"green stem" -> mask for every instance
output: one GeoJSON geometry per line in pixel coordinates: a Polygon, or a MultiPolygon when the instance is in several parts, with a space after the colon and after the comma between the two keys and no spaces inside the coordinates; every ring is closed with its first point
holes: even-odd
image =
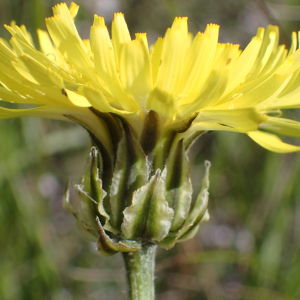
{"type": "Polygon", "coordinates": [[[154,288],[154,277],[155,261],[156,245],[152,244],[144,244],[141,250],[135,252],[123,253],[127,274],[127,278],[129,289],[128,293],[129,295],[129,300],[153,300],[155,295],[154,288]]]}

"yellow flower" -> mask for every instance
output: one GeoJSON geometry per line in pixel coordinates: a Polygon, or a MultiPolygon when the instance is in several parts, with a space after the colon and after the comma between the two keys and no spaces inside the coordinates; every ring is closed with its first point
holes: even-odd
{"type": "Polygon", "coordinates": [[[122,13],[114,14],[111,39],[103,18],[95,15],[93,26],[91,27],[90,40],[81,40],[73,21],[79,8],[73,2],[69,8],[64,4],[58,4],[53,8],[54,16],[46,19],[48,33],[38,29],[40,51],[36,49],[30,36],[23,25],[19,27],[13,23],[9,26],[5,26],[12,36],[10,42],[11,46],[4,40],[0,40],[0,96],[3,101],[21,104],[31,104],[37,107],[22,109],[11,109],[0,107],[0,115],[1,119],[23,116],[38,116],[56,119],[73,120],[86,128],[110,151],[113,146],[107,127],[97,113],[113,113],[126,119],[133,129],[137,137],[141,136],[147,114],[152,110],[160,116],[160,127],[164,128],[185,122],[190,125],[185,134],[208,130],[224,130],[245,133],[262,146],[276,152],[286,152],[299,151],[300,147],[284,143],[275,135],[264,131],[291,136],[300,137],[300,123],[290,120],[271,116],[280,116],[280,109],[300,107],[300,52],[297,48],[297,38],[294,32],[292,36],[292,45],[289,51],[282,45],[278,45],[278,28],[270,25],[267,29],[259,28],[257,34],[243,52],[238,45],[218,43],[219,25],[209,24],[204,33],[199,32],[193,39],[188,32],[187,18],[176,18],[171,28],[149,50],[146,34],[138,33],[132,41],[122,13]]]}
{"type": "Polygon", "coordinates": [[[80,195],[80,205],[72,206],[67,191],[64,204],[77,218],[79,227],[91,238],[98,241],[98,250],[107,256],[119,251],[126,252],[138,251],[145,242],[155,243],[168,249],[177,243],[193,237],[201,223],[209,218],[207,207],[208,203],[209,171],[210,163],[206,162],[206,170],[202,187],[196,200],[192,202],[192,190],[187,152],[191,144],[203,131],[216,130],[244,133],[264,147],[275,152],[287,152],[300,151],[300,147],[282,142],[275,134],[300,137],[300,122],[280,118],[280,109],[300,107],[300,52],[297,48],[297,35],[293,33],[290,51],[278,45],[279,35],[277,27],[260,28],[245,50],[241,51],[238,45],[218,43],[219,25],[209,24],[204,33],[199,32],[194,38],[188,33],[187,18],[176,18],[171,28],[149,49],[146,34],[138,33],[132,41],[123,14],[115,13],[110,36],[103,18],[96,15],[90,34],[90,41],[81,39],[73,23],[79,7],[73,2],[69,8],[64,4],[58,4],[53,8],[54,16],[46,19],[47,32],[38,29],[40,51],[36,49],[30,35],[24,26],[17,27],[14,23],[6,27],[12,36],[10,44],[0,38],[0,100],[27,106],[23,109],[0,106],[0,119],[25,116],[36,116],[76,122],[88,130],[94,143],[91,153],[89,173],[77,190],[80,195]],[[28,108],[28,104],[35,106],[28,108]]]}

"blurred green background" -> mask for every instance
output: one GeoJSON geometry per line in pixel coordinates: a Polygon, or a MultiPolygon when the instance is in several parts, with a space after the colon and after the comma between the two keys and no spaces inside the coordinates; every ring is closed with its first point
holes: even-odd
{"type": "MultiPolygon", "coordinates": [[[[212,162],[210,196],[210,208],[211,220],[203,225],[195,238],[168,251],[159,250],[157,257],[157,300],[255,300],[285,300],[300,299],[300,153],[284,155],[271,153],[261,148],[245,136],[231,133],[211,133],[199,139],[190,154],[194,188],[199,189],[203,173],[203,163],[206,158],[212,162]]],[[[73,124],[32,118],[0,121],[0,300],[7,300],[109,300],[126,299],[125,276],[121,254],[108,258],[96,254],[96,245],[86,241],[77,228],[73,216],[62,208],[61,200],[68,177],[79,178],[85,168],[89,150],[89,138],[83,129],[73,124]]],[[[217,23],[221,25],[220,42],[240,43],[243,49],[259,27],[270,23],[279,25],[281,30],[281,42],[288,45],[291,31],[300,29],[300,0],[273,0],[268,2],[244,0],[185,0],[78,0],[81,9],[75,22],[82,37],[88,38],[94,12],[105,17],[109,26],[114,12],[123,11],[131,32],[147,32],[150,43],[163,34],[176,15],[189,16],[189,27],[191,32],[203,31],[207,23],[217,23]]],[[[37,0],[0,0],[0,24],[9,23],[13,18],[19,24],[25,24],[30,31],[35,33],[36,28],[45,29],[44,18],[52,15],[51,7],[58,2],[37,0]]],[[[288,116],[300,120],[299,112],[295,111],[288,116]]],[[[1,36],[10,39],[3,27],[0,31],[1,36]]]]}

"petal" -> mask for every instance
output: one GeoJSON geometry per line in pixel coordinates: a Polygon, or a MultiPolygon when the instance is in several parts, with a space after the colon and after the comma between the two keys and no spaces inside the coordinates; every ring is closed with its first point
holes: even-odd
{"type": "Polygon", "coordinates": [[[197,117],[194,122],[206,122],[217,123],[223,125],[229,126],[234,128],[240,132],[246,132],[254,130],[258,128],[258,124],[265,121],[267,118],[266,116],[260,113],[254,108],[245,108],[243,109],[221,110],[204,110],[200,111],[197,117]]]}
{"type": "Polygon", "coordinates": [[[289,56],[293,54],[297,49],[297,36],[296,32],[293,32],[291,36],[291,42],[292,40],[290,48],[288,55],[289,56]]]}
{"type": "Polygon", "coordinates": [[[197,123],[193,123],[189,130],[187,131],[191,134],[198,131],[224,131],[235,132],[239,132],[237,129],[223,125],[215,123],[201,122],[197,123]]]}
{"type": "MultiPolygon", "coordinates": [[[[204,34],[209,35],[211,37],[211,41],[213,41],[213,44],[217,42],[218,41],[219,31],[219,27],[221,26],[214,24],[208,24],[205,30],[204,34]]],[[[214,52],[213,50],[212,48],[212,52],[214,52]]]]}
{"type": "MultiPolygon", "coordinates": [[[[184,61],[184,66],[183,75],[180,83],[176,92],[183,95],[188,95],[192,93],[198,92],[204,82],[208,76],[211,68],[217,44],[218,35],[215,33],[211,35],[200,33],[198,33],[194,39],[188,51],[184,61]]],[[[218,32],[219,26],[216,25],[211,29],[218,32]]]]}
{"type": "Polygon", "coordinates": [[[69,10],[72,18],[74,20],[77,14],[79,9],[79,5],[78,5],[73,2],[70,4],[69,10]]]}
{"type": "Polygon", "coordinates": [[[259,131],[253,131],[248,133],[248,136],[254,140],[257,143],[263,147],[271,151],[279,153],[284,153],[295,152],[300,151],[300,147],[288,144],[281,141],[276,135],[259,131]]]}
{"type": "MultiPolygon", "coordinates": [[[[22,68],[30,79],[30,81],[35,83],[42,84],[51,84],[45,76],[45,68],[48,68],[49,66],[57,72],[68,82],[68,85],[74,85],[70,82],[75,79],[79,82],[78,77],[74,76],[73,72],[69,72],[69,65],[61,54],[58,49],[54,48],[46,32],[39,31],[39,37],[45,42],[43,46],[50,47],[49,52],[45,54],[36,50],[32,45],[24,41],[20,35],[16,34],[12,37],[11,42],[18,55],[18,58],[23,62],[19,62],[19,72],[22,68]],[[27,74],[31,72],[31,65],[33,69],[31,74],[27,74]],[[35,74],[38,72],[39,74],[35,74]]],[[[3,49],[6,53],[8,49],[3,49]]]]}
{"type": "Polygon", "coordinates": [[[47,86],[51,86],[55,85],[61,89],[65,87],[75,90],[77,89],[79,85],[71,81],[71,77],[63,70],[56,65],[51,64],[47,67],[43,64],[40,63],[31,57],[25,54],[14,61],[11,62],[13,66],[19,73],[21,75],[26,79],[31,82],[38,85],[47,86]]]}
{"type": "Polygon", "coordinates": [[[52,83],[57,87],[61,89],[64,89],[65,87],[64,81],[61,75],[57,73],[55,69],[53,69],[50,65],[47,70],[47,74],[52,83]]]}
{"type": "Polygon", "coordinates": [[[41,96],[40,95],[41,100],[39,101],[38,105],[42,105],[47,104],[47,101],[51,101],[51,104],[63,105],[70,106],[74,106],[73,104],[67,96],[66,94],[66,90],[51,86],[38,86],[37,90],[34,85],[32,85],[32,89],[36,90],[41,96]]]}
{"type": "Polygon", "coordinates": [[[94,60],[96,71],[99,76],[107,87],[109,92],[113,95],[123,109],[129,111],[134,111],[139,109],[137,105],[122,89],[120,81],[118,77],[113,48],[106,26],[104,24],[104,19],[102,22],[97,17],[97,24],[101,24],[92,26],[91,31],[91,48],[94,55],[94,60]]]}
{"type": "Polygon", "coordinates": [[[24,39],[22,35],[21,35],[18,30],[13,36],[10,41],[12,45],[17,56],[22,56],[25,54],[31,57],[35,60],[42,64],[53,64],[53,61],[51,60],[41,52],[34,48],[34,46],[24,39]]]}
{"type": "Polygon", "coordinates": [[[82,107],[79,108],[74,106],[54,105],[48,106],[42,106],[29,109],[11,109],[0,107],[0,119],[4,119],[27,116],[34,117],[41,117],[46,118],[63,120],[67,121],[70,120],[82,126],[88,130],[95,138],[102,142],[105,149],[110,153],[112,153],[112,146],[111,142],[106,126],[102,120],[93,113],[92,113],[90,109],[82,107]]]}
{"type": "Polygon", "coordinates": [[[224,93],[225,94],[229,93],[230,92],[237,86],[241,83],[245,81],[246,77],[250,71],[256,59],[261,46],[262,42],[258,37],[254,37],[252,40],[242,53],[238,58],[230,71],[230,74],[229,83],[224,93]]]}
{"type": "Polygon", "coordinates": [[[273,70],[274,70],[284,62],[286,58],[288,51],[289,50],[285,49],[285,45],[282,45],[277,48],[276,52],[272,54],[272,55],[268,61],[265,66],[261,71],[259,75],[260,76],[264,76],[262,75],[267,74],[273,70]]]}
{"type": "Polygon", "coordinates": [[[156,85],[159,68],[161,64],[161,57],[163,46],[163,39],[160,37],[159,37],[156,42],[152,50],[151,54],[151,62],[153,81],[153,85],[156,85]]]}
{"type": "Polygon", "coordinates": [[[173,119],[175,116],[175,100],[173,96],[163,91],[158,88],[154,88],[150,94],[148,99],[146,103],[146,108],[149,109],[156,111],[156,112],[165,117],[173,119]]]}
{"type": "Polygon", "coordinates": [[[112,33],[112,41],[114,49],[117,65],[118,67],[119,65],[119,59],[121,52],[121,46],[122,44],[130,42],[131,40],[130,34],[125,20],[124,18],[124,14],[120,13],[115,13],[114,16],[111,29],[112,33]]]}
{"type": "Polygon", "coordinates": [[[6,66],[10,68],[11,68],[11,61],[15,59],[16,57],[16,55],[1,39],[0,44],[0,62],[6,66]]]}
{"type": "Polygon", "coordinates": [[[54,119],[58,119],[67,120],[63,115],[65,108],[64,108],[60,106],[40,106],[42,107],[38,107],[30,109],[12,109],[0,107],[0,119],[5,119],[19,117],[28,116],[41,117],[54,119]]]}
{"type": "Polygon", "coordinates": [[[299,88],[294,91],[284,96],[279,98],[275,98],[268,106],[268,108],[272,108],[276,109],[277,108],[281,109],[296,108],[300,108],[300,88],[299,88]]]}
{"type": "Polygon", "coordinates": [[[267,120],[259,125],[259,128],[262,129],[274,132],[274,133],[279,134],[296,137],[300,137],[300,122],[282,118],[278,118],[270,117],[267,120]]]}
{"type": "Polygon", "coordinates": [[[48,18],[46,20],[46,24],[50,35],[54,43],[61,53],[65,55],[68,62],[75,67],[77,71],[81,72],[89,80],[98,83],[98,79],[92,62],[87,50],[83,42],[78,35],[73,32],[72,28],[70,28],[67,22],[59,15],[55,15],[54,17],[48,18]]]}
{"type": "Polygon", "coordinates": [[[126,115],[131,114],[133,113],[122,110],[117,109],[110,105],[109,103],[101,91],[93,86],[89,84],[88,84],[84,86],[83,91],[85,96],[92,105],[94,107],[98,110],[102,112],[111,112],[116,113],[116,114],[125,116],[126,115]]]}
{"type": "Polygon", "coordinates": [[[84,107],[88,107],[92,106],[90,102],[87,99],[87,98],[77,93],[70,90],[65,89],[66,94],[68,98],[75,106],[84,107]]]}
{"type": "Polygon", "coordinates": [[[262,38],[263,34],[264,36],[262,47],[256,63],[251,71],[251,75],[248,79],[249,81],[256,78],[260,73],[263,68],[264,68],[271,56],[273,52],[277,47],[278,43],[279,31],[277,26],[268,26],[265,36],[263,32],[265,30],[261,28],[259,28],[257,36],[259,36],[262,38]]]}
{"type": "Polygon", "coordinates": [[[74,18],[76,17],[79,7],[79,6],[74,3],[72,3],[69,10],[65,2],[60,4],[58,4],[53,7],[53,12],[54,16],[59,15],[68,25],[74,34],[78,34],[77,30],[74,23],[74,18]]]}
{"type": "Polygon", "coordinates": [[[171,29],[176,30],[177,30],[181,31],[182,35],[187,39],[188,31],[188,27],[187,22],[188,18],[186,17],[175,17],[174,21],[172,25],[171,29]]]}
{"type": "Polygon", "coordinates": [[[213,68],[216,69],[224,69],[231,68],[232,64],[233,66],[236,60],[239,56],[240,53],[239,46],[240,45],[227,43],[222,47],[222,51],[219,53],[218,57],[214,63],[213,68]]]}
{"type": "Polygon", "coordinates": [[[25,54],[14,61],[12,61],[12,64],[17,71],[25,78],[31,82],[36,84],[39,85],[53,85],[52,81],[49,79],[48,74],[48,70],[45,66],[26,54],[25,54]]]}
{"type": "Polygon", "coordinates": [[[161,58],[161,63],[158,72],[156,84],[157,88],[167,93],[172,94],[177,86],[180,80],[182,74],[183,62],[186,49],[186,35],[183,34],[181,30],[172,29],[168,29],[163,42],[163,46],[161,58]]]}
{"type": "Polygon", "coordinates": [[[289,81],[289,82],[283,90],[278,96],[278,98],[280,98],[294,91],[299,87],[300,73],[300,69],[294,72],[294,73],[289,81]]]}
{"type": "Polygon", "coordinates": [[[33,46],[33,44],[31,36],[26,30],[25,26],[23,25],[20,27],[18,27],[18,26],[14,24],[10,26],[6,25],[3,26],[9,31],[12,36],[18,36],[19,39],[28,45],[33,46]]]}
{"type": "Polygon", "coordinates": [[[147,46],[143,41],[139,40],[135,40],[130,42],[123,45],[121,50],[120,61],[120,77],[122,85],[125,91],[131,95],[135,101],[141,108],[145,108],[147,98],[149,94],[153,87],[152,84],[152,80],[150,62],[149,54],[147,46]]]}
{"type": "MultiPolygon", "coordinates": [[[[290,78],[285,75],[274,74],[273,76],[261,83],[258,81],[253,87],[253,84],[250,88],[246,85],[238,90],[236,90],[236,94],[232,93],[230,95],[230,100],[226,102],[215,107],[217,109],[225,109],[236,108],[249,107],[257,105],[265,101],[272,99],[278,95],[285,87],[289,81],[290,78]]],[[[225,100],[221,100],[220,103],[225,100]]]]}
{"type": "Polygon", "coordinates": [[[55,48],[50,38],[48,33],[45,31],[38,29],[37,32],[42,53],[47,56],[47,58],[51,60],[56,63],[65,68],[67,68],[67,62],[66,62],[64,57],[59,50],[55,48]]]}
{"type": "Polygon", "coordinates": [[[189,103],[183,105],[178,108],[178,113],[181,118],[184,118],[191,113],[198,111],[203,108],[212,106],[218,101],[225,90],[228,78],[228,72],[223,70],[216,70],[211,72],[200,93],[195,100],[189,103]]]}
{"type": "Polygon", "coordinates": [[[42,52],[46,55],[49,53],[53,53],[55,52],[55,48],[47,32],[39,29],[38,28],[37,32],[41,49],[41,53],[42,52]]]}
{"type": "MultiPolygon", "coordinates": [[[[59,97],[56,97],[55,90],[51,89],[51,95],[55,98],[53,99],[47,95],[41,90],[41,86],[33,88],[29,81],[21,80],[16,80],[8,73],[4,73],[0,68],[0,83],[10,92],[15,93],[21,97],[19,101],[15,103],[22,103],[42,105],[47,105],[56,103],[61,101],[61,91],[59,91],[59,97]]],[[[7,92],[4,96],[8,96],[7,92]]],[[[65,102],[64,98],[61,102],[65,102]]],[[[8,102],[12,102],[9,99],[8,102]]]]}
{"type": "Polygon", "coordinates": [[[15,103],[33,104],[38,104],[34,101],[33,101],[30,103],[30,101],[28,98],[24,97],[22,97],[16,93],[7,89],[3,87],[0,87],[0,99],[7,102],[15,103]]]}

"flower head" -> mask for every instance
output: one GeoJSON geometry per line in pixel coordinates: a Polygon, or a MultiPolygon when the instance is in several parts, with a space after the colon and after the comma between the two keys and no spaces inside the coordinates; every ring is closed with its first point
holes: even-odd
{"type": "Polygon", "coordinates": [[[276,136],[264,131],[299,137],[299,123],[270,115],[280,114],[279,109],[299,107],[300,81],[300,53],[297,49],[297,38],[294,32],[292,36],[292,46],[288,52],[284,45],[278,46],[278,28],[270,25],[267,29],[259,28],[257,34],[243,52],[238,45],[218,43],[219,25],[209,24],[204,33],[199,32],[193,39],[188,32],[187,18],[176,18],[171,28],[149,50],[146,34],[138,33],[132,41],[122,13],[114,14],[111,39],[103,18],[95,15],[89,40],[81,40],[73,21],[79,8],[73,2],[69,8],[64,4],[58,4],[53,8],[54,16],[46,19],[48,33],[38,29],[40,51],[35,48],[29,33],[24,26],[18,27],[13,23],[5,28],[11,33],[11,46],[4,40],[0,40],[0,81],[2,85],[0,89],[0,97],[4,101],[22,104],[34,104],[37,108],[27,109],[10,109],[0,108],[0,118],[7,118],[32,115],[60,119],[71,119],[80,123],[100,138],[109,150],[112,146],[102,122],[96,119],[90,107],[102,113],[112,113],[127,119],[137,135],[141,136],[147,114],[151,110],[159,115],[161,127],[167,127],[194,118],[188,133],[203,130],[225,130],[246,133],[265,148],[279,152],[299,151],[300,147],[284,144],[276,136]]]}
{"type": "Polygon", "coordinates": [[[65,205],[78,217],[80,227],[93,236],[100,234],[99,247],[106,254],[122,251],[135,251],[139,246],[131,240],[150,239],[169,249],[176,242],[192,236],[196,231],[202,218],[207,218],[208,175],[205,175],[203,187],[196,201],[192,202],[192,189],[189,177],[189,167],[186,152],[194,139],[206,131],[215,130],[245,133],[262,146],[276,152],[287,152],[300,151],[300,147],[284,143],[275,135],[267,132],[300,137],[300,123],[280,117],[280,109],[300,107],[300,52],[297,48],[297,35],[293,33],[290,51],[278,45],[279,34],[277,26],[269,26],[266,30],[261,27],[243,52],[238,45],[218,43],[219,25],[209,24],[203,34],[199,32],[193,39],[188,31],[187,18],[175,18],[173,25],[149,50],[146,34],[138,33],[132,40],[122,13],[115,13],[110,36],[103,18],[96,15],[90,33],[90,41],[81,39],[73,22],[79,7],[73,2],[69,8],[64,4],[58,4],[53,8],[54,16],[45,20],[48,32],[37,30],[41,50],[36,50],[30,35],[24,26],[17,27],[14,23],[6,27],[12,36],[10,44],[0,39],[0,97],[3,101],[21,104],[33,104],[34,108],[19,109],[0,108],[0,119],[24,116],[36,116],[73,121],[85,127],[90,134],[96,147],[91,152],[90,174],[77,188],[82,197],[80,211],[75,210],[66,197],[65,205]]]}

